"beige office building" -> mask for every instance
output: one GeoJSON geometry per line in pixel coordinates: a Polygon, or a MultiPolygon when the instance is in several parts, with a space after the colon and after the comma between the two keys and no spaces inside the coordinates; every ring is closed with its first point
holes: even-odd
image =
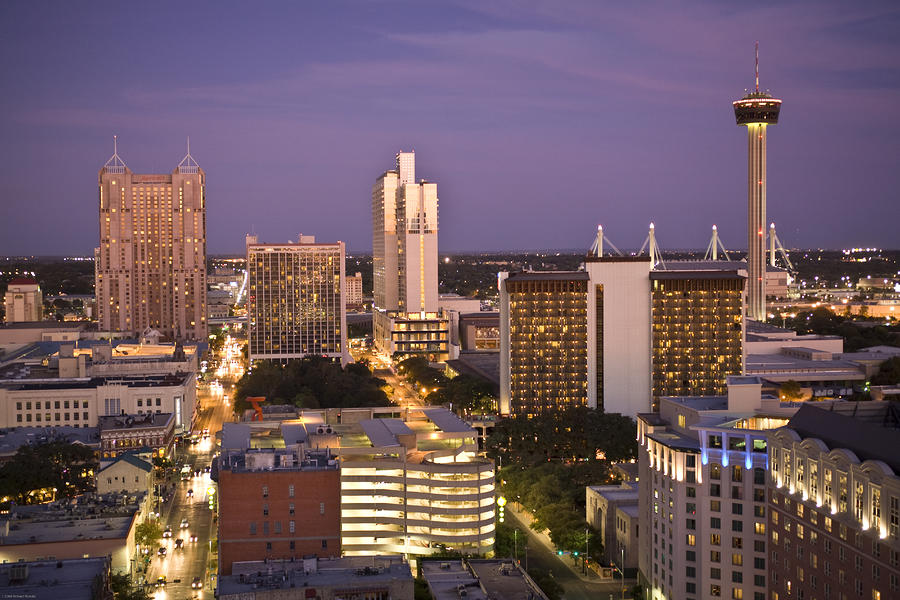
{"type": "Polygon", "coordinates": [[[247,236],[249,355],[252,360],[264,359],[285,360],[312,355],[349,360],[346,348],[346,312],[344,299],[345,247],[344,242],[328,243],[316,243],[314,237],[300,234],[298,243],[278,244],[258,244],[256,236],[247,236]]]}
{"type": "Polygon", "coordinates": [[[396,169],[385,172],[376,181],[372,192],[374,294],[373,325],[376,348],[384,354],[424,354],[431,360],[444,360],[448,357],[449,327],[447,319],[440,309],[438,294],[438,238],[438,201],[436,183],[415,180],[415,152],[399,152],[396,157],[396,169]]]}
{"type": "Polygon", "coordinates": [[[5,323],[36,322],[42,320],[43,306],[42,293],[39,285],[35,280],[28,278],[15,278],[9,282],[5,298],[5,323]]]}
{"type": "Polygon", "coordinates": [[[207,337],[206,292],[206,202],[205,175],[189,152],[171,174],[136,174],[129,169],[115,152],[99,172],[99,207],[100,245],[95,250],[96,290],[100,331],[138,333],[154,328],[167,338],[201,340],[207,337]]]}

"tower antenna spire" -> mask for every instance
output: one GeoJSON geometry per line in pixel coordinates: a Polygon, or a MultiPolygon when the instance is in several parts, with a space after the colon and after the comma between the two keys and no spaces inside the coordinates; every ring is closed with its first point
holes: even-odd
{"type": "Polygon", "coordinates": [[[187,154],[190,155],[190,138],[191,137],[187,136],[187,154]]]}
{"type": "Polygon", "coordinates": [[[117,135],[114,134],[114,155],[117,155],[117,135]]]}
{"type": "Polygon", "coordinates": [[[756,93],[759,93],[759,68],[758,51],[759,43],[760,42],[756,41],[755,46],[755,81],[756,93]]]}

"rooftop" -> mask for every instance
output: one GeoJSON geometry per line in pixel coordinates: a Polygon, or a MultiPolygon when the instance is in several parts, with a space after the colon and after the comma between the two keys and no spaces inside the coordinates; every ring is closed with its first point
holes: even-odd
{"type": "Polygon", "coordinates": [[[114,460],[101,469],[100,472],[105,470],[120,462],[125,462],[149,473],[153,467],[150,463],[130,453],[125,453],[120,455],[114,460]]]}
{"type": "Polygon", "coordinates": [[[10,456],[16,453],[22,445],[40,443],[58,438],[62,438],[72,443],[77,443],[89,446],[99,446],[100,440],[98,427],[92,427],[78,428],[69,426],[60,426],[56,427],[23,427],[4,429],[0,429],[0,456],[10,456]]]}
{"type": "Polygon", "coordinates": [[[101,435],[106,431],[119,430],[142,429],[152,427],[168,427],[170,423],[174,423],[174,413],[159,413],[153,414],[150,413],[142,415],[98,416],[98,425],[101,435]]]}
{"type": "Polygon", "coordinates": [[[581,271],[521,271],[510,273],[507,278],[508,281],[567,281],[582,280],[587,281],[589,277],[588,273],[581,271]]]}
{"type": "Polygon", "coordinates": [[[93,587],[95,577],[99,576],[104,577],[109,572],[108,558],[83,558],[58,561],[38,561],[23,563],[12,563],[0,565],[0,595],[5,598],[26,598],[32,600],[58,600],[63,597],[70,600],[94,600],[95,596],[93,587]]]}
{"type": "Polygon", "coordinates": [[[805,403],[790,420],[788,427],[796,432],[803,438],[816,438],[821,440],[832,449],[843,448],[851,450],[861,461],[870,460],[880,460],[892,468],[894,472],[900,474],[900,455],[896,452],[900,445],[900,408],[893,402],[869,402],[805,403]]]}
{"type": "Polygon", "coordinates": [[[35,380],[21,379],[8,380],[0,382],[2,386],[9,390],[26,390],[35,391],[40,390],[91,389],[108,385],[117,385],[146,388],[175,386],[188,384],[195,376],[191,373],[186,374],[146,375],[114,375],[98,377],[71,378],[51,380],[45,379],[35,380]]]}
{"type": "Polygon", "coordinates": [[[290,590],[291,597],[301,598],[318,588],[336,588],[334,596],[339,596],[338,589],[350,592],[361,587],[384,586],[396,582],[407,581],[412,585],[412,575],[409,565],[399,557],[385,556],[363,556],[332,559],[305,558],[294,562],[273,560],[265,561],[234,562],[232,566],[232,575],[218,577],[218,599],[250,598],[255,590],[290,590]]]}
{"type": "Polygon", "coordinates": [[[101,497],[80,496],[70,501],[38,505],[15,506],[9,518],[10,523],[8,535],[0,539],[4,546],[23,544],[70,542],[97,539],[118,539],[126,537],[134,519],[139,511],[142,495],[109,494],[101,497]]]}

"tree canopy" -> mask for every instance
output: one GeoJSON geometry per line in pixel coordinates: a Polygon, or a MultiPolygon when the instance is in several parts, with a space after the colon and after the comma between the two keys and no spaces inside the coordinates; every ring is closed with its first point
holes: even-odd
{"type": "Polygon", "coordinates": [[[365,363],[350,363],[343,369],[339,363],[323,357],[306,357],[283,364],[271,361],[259,361],[237,382],[234,407],[237,413],[250,407],[246,400],[248,396],[264,396],[269,404],[292,404],[301,408],[347,408],[391,405],[383,388],[386,384],[384,380],[374,377],[365,363]]]}
{"type": "Polygon", "coordinates": [[[584,407],[576,407],[562,411],[555,411],[529,419],[522,415],[500,421],[487,441],[488,453],[494,458],[522,464],[536,464],[553,460],[568,461],[591,460],[602,458],[612,461],[622,461],[637,458],[636,424],[629,418],[620,414],[608,413],[584,407]]]}
{"type": "Polygon", "coordinates": [[[0,495],[12,498],[21,505],[43,501],[43,495],[32,494],[38,490],[56,490],[55,497],[70,497],[95,489],[94,473],[97,465],[93,450],[81,444],[70,443],[62,439],[55,439],[39,444],[27,444],[20,447],[12,459],[0,466],[0,495]]]}

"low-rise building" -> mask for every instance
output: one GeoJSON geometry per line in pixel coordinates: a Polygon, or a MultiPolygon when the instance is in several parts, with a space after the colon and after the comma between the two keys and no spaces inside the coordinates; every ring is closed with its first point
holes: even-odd
{"type": "Polygon", "coordinates": [[[422,575],[434,600],[456,600],[463,598],[470,600],[490,600],[494,599],[513,600],[547,600],[547,596],[528,575],[520,565],[510,559],[449,559],[422,561],[421,570],[422,575]]]}
{"type": "Polygon", "coordinates": [[[450,331],[449,318],[445,311],[427,312],[410,312],[374,310],[373,315],[373,335],[376,349],[383,354],[390,356],[398,355],[399,357],[420,356],[427,358],[431,362],[440,362],[449,359],[450,339],[450,331]]]}
{"type": "Polygon", "coordinates": [[[131,494],[150,493],[152,482],[152,464],[132,454],[122,454],[115,460],[100,468],[96,475],[96,481],[97,493],[103,495],[114,493],[131,494]]]}
{"type": "Polygon", "coordinates": [[[268,561],[248,561],[233,563],[233,574],[218,577],[218,600],[304,600],[313,598],[319,600],[414,600],[414,582],[409,565],[399,557],[368,556],[360,557],[327,559],[311,557],[293,561],[272,560],[268,561]]]}
{"type": "Polygon", "coordinates": [[[58,600],[62,598],[69,600],[94,600],[113,597],[109,586],[110,574],[110,562],[107,557],[79,558],[74,559],[19,562],[0,564],[0,595],[6,598],[26,598],[30,600],[58,600]]]}
{"type": "Polygon", "coordinates": [[[142,376],[136,375],[61,378],[57,377],[33,377],[34,371],[28,366],[11,373],[7,372],[0,382],[0,428],[9,427],[59,425],[83,427],[97,427],[101,416],[141,415],[151,413],[173,413],[175,432],[190,430],[196,407],[196,379],[193,373],[142,376]]]}
{"type": "MultiPolygon", "coordinates": [[[[444,408],[418,410],[387,408],[304,411],[296,421],[229,423],[223,429],[223,456],[220,460],[220,503],[235,501],[234,507],[220,506],[220,552],[226,557],[228,512],[235,515],[234,538],[267,541],[261,530],[268,521],[271,558],[308,554],[328,556],[333,552],[347,556],[379,554],[429,555],[446,550],[483,555],[494,551],[495,490],[493,462],[478,456],[477,431],[444,408]],[[319,547],[301,550],[300,542],[276,550],[276,542],[290,540],[288,535],[275,539],[276,519],[280,517],[283,532],[294,503],[298,533],[304,525],[299,520],[324,518],[341,533],[339,546],[330,541],[319,547]],[[280,483],[236,484],[240,501],[232,499],[222,478],[280,477],[280,483]],[[304,471],[304,464],[319,452],[327,452],[336,459],[304,471]],[[324,495],[301,511],[301,499],[290,500],[290,484],[311,499],[324,495]],[[291,477],[310,477],[319,469],[322,481],[312,484],[291,483],[291,477]],[[330,512],[333,503],[339,502],[340,515],[330,512]],[[253,519],[256,523],[256,537],[250,534],[253,519]],[[262,506],[270,511],[264,515],[257,507],[262,506]],[[279,507],[276,513],[276,488],[279,507]]],[[[322,529],[305,537],[318,543],[324,539],[322,529]]]]}
{"type": "Polygon", "coordinates": [[[81,428],[65,426],[58,427],[20,427],[0,429],[0,463],[5,462],[12,458],[23,445],[40,444],[56,440],[61,440],[75,444],[79,444],[92,449],[99,454],[100,448],[99,428],[93,427],[87,427],[81,428]]]}
{"type": "Polygon", "coordinates": [[[638,486],[628,483],[623,483],[619,485],[591,486],[586,487],[586,520],[598,533],[604,549],[604,558],[607,564],[615,564],[621,568],[634,569],[638,566],[637,540],[639,532],[638,515],[638,486]],[[622,557],[625,557],[624,568],[622,564],[622,557]]]}
{"type": "Polygon", "coordinates": [[[148,512],[148,495],[126,495],[114,494],[92,498],[80,497],[72,501],[14,507],[6,520],[0,522],[0,563],[24,561],[61,560],[95,557],[110,557],[112,571],[131,574],[137,556],[134,537],[134,530],[148,512]]]}
{"type": "Polygon", "coordinates": [[[100,434],[102,458],[107,459],[116,457],[125,453],[141,449],[152,452],[154,456],[164,457],[170,455],[175,437],[175,415],[171,413],[153,413],[149,411],[143,414],[130,415],[104,416],[98,417],[98,426],[100,434]]]}

